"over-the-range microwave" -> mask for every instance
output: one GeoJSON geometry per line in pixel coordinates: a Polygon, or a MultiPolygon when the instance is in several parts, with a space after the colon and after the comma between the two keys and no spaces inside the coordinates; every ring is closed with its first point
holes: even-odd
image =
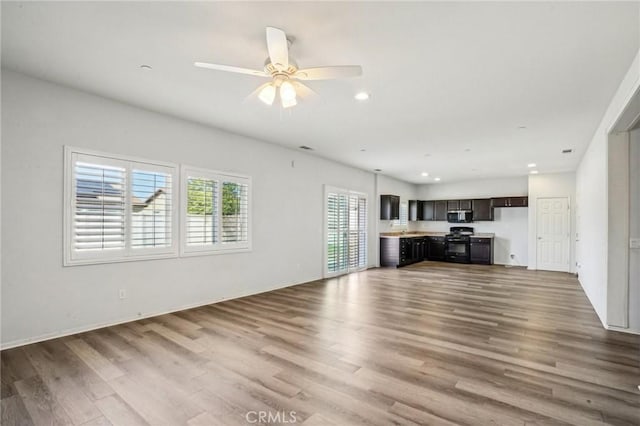
{"type": "Polygon", "coordinates": [[[447,222],[452,223],[469,223],[473,222],[473,211],[469,210],[460,210],[458,211],[449,211],[447,214],[447,222]]]}

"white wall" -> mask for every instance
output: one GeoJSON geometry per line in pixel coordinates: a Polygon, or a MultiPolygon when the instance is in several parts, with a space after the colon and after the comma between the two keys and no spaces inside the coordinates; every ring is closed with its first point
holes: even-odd
{"type": "MultiPolygon", "coordinates": [[[[373,174],[291,150],[137,108],[4,70],[2,77],[2,346],[7,347],[18,343],[225,299],[317,279],[322,276],[323,232],[323,184],[365,192],[373,201],[375,196],[373,174]],[[64,145],[246,174],[253,177],[253,252],[245,253],[83,266],[63,267],[62,219],[63,213],[63,149],[64,145]],[[126,288],[128,299],[119,300],[117,291],[126,288]]],[[[370,237],[369,264],[376,264],[378,238],[370,237]]],[[[369,226],[373,237],[378,215],[372,207],[369,226]]]]}
{"type": "Polygon", "coordinates": [[[576,213],[575,186],[575,173],[561,173],[529,175],[529,217],[528,221],[529,235],[528,237],[529,269],[537,269],[537,244],[536,225],[537,203],[537,198],[554,197],[562,197],[569,198],[570,214],[570,242],[569,246],[570,252],[570,272],[575,272],[576,213]]]}
{"type": "MultiPolygon", "coordinates": [[[[630,133],[630,213],[629,234],[631,238],[640,238],[640,129],[636,129],[630,133]]],[[[640,249],[631,249],[629,253],[629,328],[636,330],[640,330],[640,249]]]]}
{"type": "Polygon", "coordinates": [[[418,193],[419,199],[426,200],[448,199],[487,198],[509,196],[522,196],[527,195],[528,187],[528,182],[526,176],[519,177],[492,179],[484,179],[451,183],[443,183],[420,185],[418,188],[418,193]]]}
{"type": "Polygon", "coordinates": [[[613,98],[596,130],[576,172],[576,202],[577,208],[576,227],[578,240],[576,244],[576,260],[578,264],[579,281],[603,324],[607,324],[607,282],[608,269],[607,255],[608,247],[608,193],[607,189],[608,175],[608,134],[632,96],[640,85],[640,55],[637,55],[613,98]]]}
{"type": "MultiPolygon", "coordinates": [[[[498,264],[528,266],[528,213],[528,209],[523,207],[514,207],[512,208],[496,208],[493,222],[486,221],[476,222],[469,225],[474,227],[474,232],[482,232],[495,233],[494,262],[498,264]]],[[[520,196],[527,195],[528,186],[527,177],[521,177],[502,179],[494,179],[449,183],[422,185],[418,187],[418,200],[485,198],[507,196],[520,196]]],[[[436,231],[441,232],[448,231],[452,224],[442,221],[436,222],[416,222],[416,229],[423,231],[436,231]]]]}

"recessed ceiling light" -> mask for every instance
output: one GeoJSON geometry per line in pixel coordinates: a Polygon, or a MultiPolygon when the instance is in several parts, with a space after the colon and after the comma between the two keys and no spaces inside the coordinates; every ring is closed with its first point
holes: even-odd
{"type": "Polygon", "coordinates": [[[152,67],[149,65],[143,64],[139,66],[141,67],[140,68],[144,70],[152,70],[152,67]]]}
{"type": "Polygon", "coordinates": [[[533,174],[537,174],[539,173],[538,170],[531,170],[530,173],[533,174]]]}
{"type": "Polygon", "coordinates": [[[468,152],[472,151],[471,150],[470,148],[467,148],[463,151],[468,152]]]}
{"type": "Polygon", "coordinates": [[[360,149],[361,152],[365,152],[367,150],[365,149],[360,149]]]}
{"type": "Polygon", "coordinates": [[[568,154],[573,152],[573,149],[563,149],[562,152],[564,154],[568,154]]]}
{"type": "Polygon", "coordinates": [[[536,167],[536,163],[530,163],[526,166],[529,168],[531,168],[536,167]]]}
{"type": "Polygon", "coordinates": [[[427,172],[423,172],[420,174],[424,177],[430,176],[429,175],[429,173],[427,172]]]}
{"type": "Polygon", "coordinates": [[[439,177],[434,178],[435,181],[439,181],[442,179],[439,177]]]}
{"type": "Polygon", "coordinates": [[[370,96],[369,93],[365,92],[359,92],[354,96],[356,100],[362,101],[367,100],[371,97],[370,96]]]}

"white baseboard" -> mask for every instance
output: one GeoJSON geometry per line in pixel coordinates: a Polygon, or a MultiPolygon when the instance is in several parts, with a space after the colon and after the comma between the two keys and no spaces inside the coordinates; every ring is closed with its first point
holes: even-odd
{"type": "Polygon", "coordinates": [[[615,331],[632,334],[640,335],[640,329],[630,328],[624,328],[616,326],[615,326],[608,325],[604,327],[608,330],[615,331]]]}
{"type": "Polygon", "coordinates": [[[310,282],[315,280],[313,280],[283,285],[251,293],[244,294],[202,302],[198,302],[169,309],[169,310],[147,313],[139,316],[129,317],[113,322],[108,322],[95,324],[69,329],[59,332],[46,333],[35,337],[11,341],[0,345],[0,350],[5,350],[26,345],[68,336],[126,323],[167,314],[186,310],[234,299],[246,297],[294,286],[310,282]]]}

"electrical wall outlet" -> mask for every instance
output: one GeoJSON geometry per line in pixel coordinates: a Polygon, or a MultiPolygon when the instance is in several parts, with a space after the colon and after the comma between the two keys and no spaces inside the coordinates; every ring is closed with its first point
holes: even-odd
{"type": "Polygon", "coordinates": [[[629,247],[632,249],[640,249],[640,238],[630,238],[630,243],[629,247]]]}
{"type": "Polygon", "coordinates": [[[126,293],[126,289],[120,289],[118,295],[119,293],[119,299],[121,299],[121,300],[126,298],[127,294],[126,293]]]}

